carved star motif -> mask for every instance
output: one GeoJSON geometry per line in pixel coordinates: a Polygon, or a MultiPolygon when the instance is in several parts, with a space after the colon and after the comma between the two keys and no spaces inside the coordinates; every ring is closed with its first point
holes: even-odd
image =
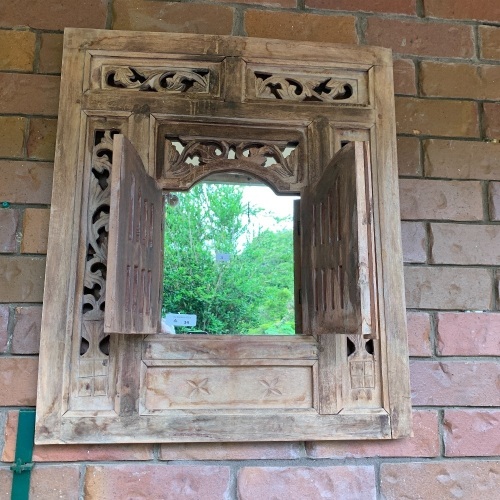
{"type": "Polygon", "coordinates": [[[282,394],[281,390],[277,387],[277,386],[279,382],[279,377],[273,378],[270,382],[264,379],[260,379],[259,381],[265,388],[264,397],[268,397],[272,395],[276,395],[281,396],[282,394]]]}
{"type": "Polygon", "coordinates": [[[191,390],[189,394],[189,397],[196,396],[202,394],[204,394],[209,395],[210,393],[209,389],[207,387],[208,381],[208,377],[203,379],[199,381],[193,380],[187,380],[187,382],[192,389],[191,390]]]}

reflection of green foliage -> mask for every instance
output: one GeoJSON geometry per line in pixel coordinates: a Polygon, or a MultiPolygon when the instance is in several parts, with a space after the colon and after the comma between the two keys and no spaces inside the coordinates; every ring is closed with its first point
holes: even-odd
{"type": "Polygon", "coordinates": [[[203,184],[194,187],[189,193],[179,195],[179,204],[175,207],[167,206],[164,254],[163,312],[188,313],[198,315],[197,329],[213,333],[294,334],[293,285],[293,244],[291,231],[270,232],[265,230],[247,244],[243,251],[238,251],[238,242],[247,229],[249,220],[255,213],[242,204],[242,188],[232,186],[203,184]],[[230,262],[215,262],[215,251],[231,254],[230,262]]]}

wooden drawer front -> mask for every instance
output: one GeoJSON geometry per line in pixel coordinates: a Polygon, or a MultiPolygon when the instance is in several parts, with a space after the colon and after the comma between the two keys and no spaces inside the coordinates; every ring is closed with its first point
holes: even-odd
{"type": "Polygon", "coordinates": [[[141,391],[142,414],[155,413],[159,410],[190,409],[268,409],[276,408],[301,409],[312,408],[313,404],[313,366],[263,366],[259,367],[239,366],[160,367],[148,367],[144,364],[141,391]]]}

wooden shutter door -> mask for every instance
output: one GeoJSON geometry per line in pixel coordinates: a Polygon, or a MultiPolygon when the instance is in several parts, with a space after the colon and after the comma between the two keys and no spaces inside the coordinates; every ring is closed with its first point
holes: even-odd
{"type": "Polygon", "coordinates": [[[313,334],[363,334],[365,338],[376,336],[376,325],[374,320],[375,302],[375,265],[373,245],[371,178],[368,143],[362,142],[351,142],[340,150],[333,158],[316,184],[306,189],[302,197],[302,273],[304,322],[313,334]]]}
{"type": "Polygon", "coordinates": [[[138,154],[128,139],[118,133],[114,138],[112,171],[111,176],[111,194],[105,318],[105,333],[137,333],[146,334],[159,332],[162,273],[162,237],[163,203],[162,192],[153,178],[148,175],[138,154]]]}

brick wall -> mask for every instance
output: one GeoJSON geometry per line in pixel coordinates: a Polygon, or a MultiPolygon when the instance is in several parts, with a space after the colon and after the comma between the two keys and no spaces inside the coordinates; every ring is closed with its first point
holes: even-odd
{"type": "Polygon", "coordinates": [[[500,261],[500,3],[496,0],[397,0],[297,0],[174,2],[151,0],[18,0],[0,5],[0,204],[0,258],[0,498],[8,498],[17,424],[17,408],[35,405],[38,342],[55,136],[62,37],[64,26],[243,35],[385,46],[394,49],[402,222],[414,411],[414,438],[393,442],[282,443],[35,447],[32,498],[99,499],[123,498],[222,499],[304,499],[497,498],[500,475],[500,318],[499,301],[500,261]]]}

